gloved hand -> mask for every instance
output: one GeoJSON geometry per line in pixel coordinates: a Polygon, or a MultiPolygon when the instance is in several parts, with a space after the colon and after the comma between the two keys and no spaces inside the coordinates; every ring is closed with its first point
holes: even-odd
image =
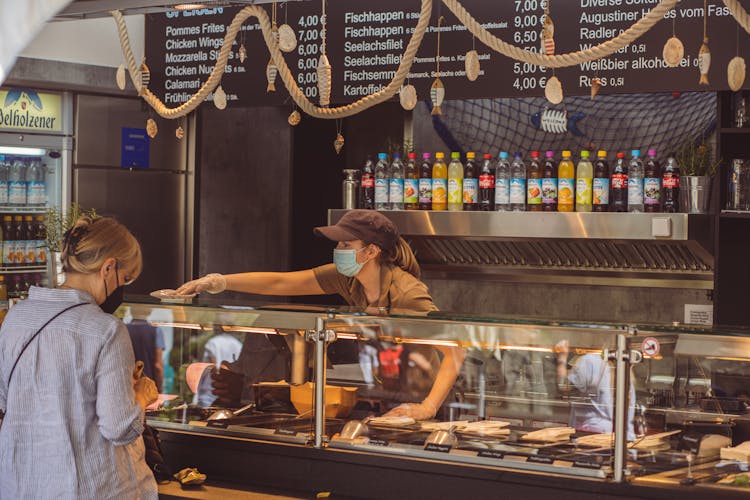
{"type": "Polygon", "coordinates": [[[177,295],[187,295],[207,291],[210,293],[215,294],[223,292],[226,288],[226,280],[223,275],[216,273],[212,273],[198,279],[187,282],[177,289],[177,295]]]}
{"type": "Polygon", "coordinates": [[[229,370],[226,365],[222,365],[219,370],[214,369],[212,373],[212,393],[218,398],[213,404],[220,406],[231,408],[239,407],[241,398],[244,381],[244,377],[242,374],[229,370]]]}
{"type": "Polygon", "coordinates": [[[398,406],[388,412],[383,416],[394,417],[410,417],[416,420],[426,420],[434,417],[437,411],[437,409],[430,404],[425,402],[420,403],[405,403],[398,406]]]}
{"type": "Polygon", "coordinates": [[[135,399],[145,412],[146,407],[155,402],[158,398],[158,391],[153,380],[147,377],[141,377],[134,382],[135,399]]]}

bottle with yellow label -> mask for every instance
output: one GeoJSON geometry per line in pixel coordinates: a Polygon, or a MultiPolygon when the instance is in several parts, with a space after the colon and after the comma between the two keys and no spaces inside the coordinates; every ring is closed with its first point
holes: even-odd
{"type": "Polygon", "coordinates": [[[447,210],[447,167],[445,161],[445,156],[443,152],[436,152],[436,160],[432,166],[432,210],[447,210]]]}
{"type": "Polygon", "coordinates": [[[592,199],[593,191],[592,187],[593,181],[593,165],[589,159],[590,153],[584,149],[581,153],[581,157],[576,170],[576,212],[592,212],[592,199]]]}
{"type": "Polygon", "coordinates": [[[460,159],[460,152],[451,152],[451,161],[448,167],[448,211],[463,211],[463,187],[464,167],[460,159]]]}
{"type": "Polygon", "coordinates": [[[565,149],[562,153],[562,159],[558,167],[558,212],[573,212],[575,207],[574,205],[575,199],[575,167],[571,159],[571,151],[565,149]]]}

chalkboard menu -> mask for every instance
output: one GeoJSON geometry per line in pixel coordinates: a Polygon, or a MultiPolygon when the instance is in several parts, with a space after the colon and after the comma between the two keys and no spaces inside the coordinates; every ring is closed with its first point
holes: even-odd
{"type": "MultiPolygon", "coordinates": [[[[446,99],[541,96],[547,79],[554,74],[561,80],[565,95],[590,94],[590,78],[599,77],[603,85],[600,93],[623,93],[669,91],[727,90],[727,62],[738,53],[747,53],[748,35],[741,29],[720,0],[708,1],[708,32],[712,61],[709,86],[698,85],[697,54],[703,38],[703,1],[683,0],[643,37],[607,58],[557,70],[519,62],[494,52],[474,38],[439,0],[435,0],[430,24],[408,78],[417,89],[419,99],[426,99],[436,74],[437,20],[442,15],[440,76],[446,88],[446,99]],[[669,69],[662,60],[663,45],[673,33],[682,40],[686,53],[679,67],[669,69]],[[465,77],[464,56],[473,46],[479,54],[482,71],[474,83],[465,77]]],[[[327,53],[333,69],[332,104],[349,103],[384,87],[393,78],[418,20],[421,3],[417,0],[327,0],[327,53]]],[[[207,78],[214,67],[227,27],[240,8],[216,8],[146,15],[146,59],[152,74],[150,89],[171,107],[185,102],[207,78]]],[[[549,13],[555,24],[556,53],[577,51],[604,42],[631,26],[659,2],[655,0],[552,0],[549,13]]],[[[266,66],[270,58],[257,23],[253,17],[246,22],[234,45],[222,83],[231,105],[281,105],[292,101],[278,76],[275,93],[266,93],[266,66]],[[241,64],[238,51],[243,39],[249,57],[241,64]]],[[[546,0],[462,0],[462,4],[492,34],[509,43],[539,52],[540,34],[546,0]]],[[[317,1],[287,3],[278,7],[278,23],[287,23],[297,32],[298,44],[294,52],[285,55],[286,62],[306,96],[317,103],[316,68],[321,46],[321,4],[317,1]]]]}

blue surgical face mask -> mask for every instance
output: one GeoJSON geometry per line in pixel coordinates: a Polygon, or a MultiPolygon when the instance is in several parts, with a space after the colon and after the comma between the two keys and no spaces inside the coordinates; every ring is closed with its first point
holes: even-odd
{"type": "Polygon", "coordinates": [[[357,262],[357,253],[365,248],[364,247],[359,249],[334,249],[333,256],[333,261],[338,272],[348,277],[355,277],[360,271],[367,261],[360,263],[357,262]]]}

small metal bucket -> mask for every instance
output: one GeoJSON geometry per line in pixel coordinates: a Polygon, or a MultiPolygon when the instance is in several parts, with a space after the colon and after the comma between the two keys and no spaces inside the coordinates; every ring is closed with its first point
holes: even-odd
{"type": "Polygon", "coordinates": [[[680,206],[680,211],[684,213],[702,214],[708,212],[710,204],[711,184],[712,178],[707,176],[682,176],[680,179],[680,192],[679,196],[680,206]]]}

